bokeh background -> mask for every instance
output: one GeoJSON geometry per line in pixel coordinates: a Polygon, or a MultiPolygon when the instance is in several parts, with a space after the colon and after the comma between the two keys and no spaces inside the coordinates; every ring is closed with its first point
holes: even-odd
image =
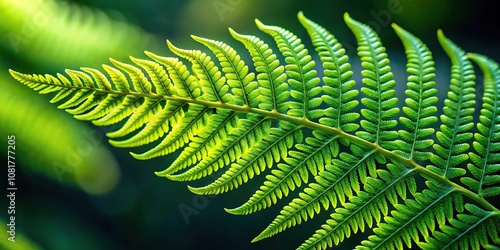
{"type": "MultiPolygon", "coordinates": [[[[440,95],[444,95],[449,78],[449,63],[436,39],[436,30],[440,29],[466,51],[485,54],[499,61],[500,21],[497,9],[488,1],[418,0],[331,1],[197,0],[182,1],[164,0],[81,0],[65,1],[43,0],[0,0],[0,115],[0,127],[3,182],[7,181],[6,159],[7,135],[16,135],[16,234],[18,242],[12,244],[6,240],[7,198],[0,199],[1,240],[0,249],[47,249],[51,250],[124,249],[294,249],[312,234],[327,217],[326,213],[276,236],[256,243],[249,242],[267,226],[290,199],[286,199],[269,209],[246,216],[232,216],[222,209],[236,207],[246,201],[260,185],[263,179],[259,177],[235,191],[215,197],[202,197],[194,195],[187,190],[186,183],[177,183],[155,176],[154,172],[166,168],[175,156],[168,156],[148,161],[139,161],[132,158],[126,149],[111,148],[104,134],[117,128],[98,128],[89,123],[74,120],[71,116],[48,102],[51,96],[42,96],[14,81],[8,73],[8,68],[25,73],[52,74],[63,73],[65,69],[77,69],[82,66],[100,68],[102,64],[109,64],[108,57],[129,62],[128,55],[145,59],[143,51],[147,50],[165,56],[173,56],[164,44],[167,38],[176,46],[188,49],[204,49],[189,37],[193,35],[225,41],[241,52],[245,48],[230,37],[227,28],[231,27],[240,33],[257,35],[272,44],[272,40],[257,29],[254,23],[255,17],[267,24],[283,26],[303,38],[303,42],[310,46],[306,33],[295,17],[302,10],[306,16],[327,28],[342,42],[350,54],[356,72],[355,40],[343,21],[343,13],[348,12],[353,18],[371,25],[377,30],[389,52],[397,83],[404,88],[405,62],[402,46],[389,24],[395,22],[422,39],[433,51],[437,64],[437,79],[440,95]]],[[[339,249],[352,249],[355,243],[368,236],[361,234],[342,244],[339,249]]],[[[189,185],[201,186],[209,180],[202,180],[189,185]]],[[[133,152],[142,152],[146,148],[137,148],[133,152]]]]}

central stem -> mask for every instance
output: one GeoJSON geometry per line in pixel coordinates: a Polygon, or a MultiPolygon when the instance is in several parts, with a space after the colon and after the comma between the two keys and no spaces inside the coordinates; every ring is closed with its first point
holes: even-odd
{"type": "Polygon", "coordinates": [[[197,104],[213,108],[218,108],[231,110],[240,113],[253,113],[279,120],[287,121],[294,124],[314,130],[318,130],[332,135],[337,136],[357,145],[380,154],[387,158],[391,159],[402,164],[408,168],[413,168],[423,176],[430,178],[451,187],[463,195],[475,201],[492,212],[500,215],[500,210],[494,206],[485,199],[472,191],[459,185],[454,182],[421,166],[413,160],[404,157],[381,147],[377,144],[372,143],[354,135],[345,132],[339,129],[321,124],[302,117],[295,117],[280,113],[275,110],[269,111],[247,106],[240,106],[223,102],[213,102],[197,99],[189,98],[185,98],[169,95],[160,95],[151,93],[126,92],[114,90],[104,90],[81,86],[70,86],[58,84],[48,84],[46,85],[92,91],[99,93],[121,95],[132,95],[140,97],[149,98],[160,100],[169,100],[193,104],[197,104]]]}

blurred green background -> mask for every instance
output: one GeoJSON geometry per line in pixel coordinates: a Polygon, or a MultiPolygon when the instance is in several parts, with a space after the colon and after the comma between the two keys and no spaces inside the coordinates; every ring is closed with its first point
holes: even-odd
{"type": "MultiPolygon", "coordinates": [[[[168,38],[176,46],[188,49],[204,49],[190,38],[191,34],[230,43],[246,57],[244,47],[230,37],[227,28],[231,27],[240,33],[257,35],[272,44],[272,40],[256,28],[253,20],[258,17],[263,23],[281,26],[299,35],[310,48],[310,42],[296,18],[298,12],[303,11],[306,16],[327,28],[342,42],[356,64],[355,39],[343,22],[342,14],[348,11],[353,18],[371,25],[378,31],[389,53],[399,86],[405,87],[405,62],[402,45],[390,27],[390,22],[395,22],[422,39],[433,51],[437,64],[437,80],[442,97],[448,84],[450,64],[436,41],[436,30],[440,29],[466,51],[481,53],[500,61],[500,20],[496,8],[486,1],[417,0],[335,1],[194,0],[184,1],[160,0],[145,1],[133,0],[82,0],[68,1],[36,0],[0,0],[0,133],[2,144],[1,157],[6,163],[7,135],[16,135],[16,235],[19,242],[9,244],[3,228],[0,249],[180,249],[294,249],[312,234],[327,217],[326,213],[274,237],[252,244],[250,240],[266,227],[293,195],[267,210],[240,217],[225,213],[223,207],[234,208],[246,201],[261,184],[264,174],[235,191],[215,197],[198,197],[189,192],[185,183],[177,183],[155,176],[153,172],[165,169],[176,155],[143,162],[133,159],[126,149],[117,149],[109,146],[103,134],[117,128],[98,128],[89,123],[77,121],[48,102],[51,96],[42,96],[14,81],[8,73],[8,68],[25,73],[49,74],[63,73],[65,69],[77,69],[82,66],[99,68],[103,64],[109,64],[108,57],[129,62],[128,55],[145,58],[142,52],[146,50],[165,56],[173,56],[164,43],[168,38]]],[[[341,245],[341,249],[352,249],[355,243],[365,238],[367,234],[355,236],[341,245]]],[[[7,199],[0,199],[0,218],[5,226],[7,218],[7,199]]],[[[208,179],[189,184],[194,186],[203,185],[208,179]]],[[[142,152],[145,148],[137,148],[133,152],[142,152]]],[[[353,65],[357,75],[359,66],[353,65]]]]}

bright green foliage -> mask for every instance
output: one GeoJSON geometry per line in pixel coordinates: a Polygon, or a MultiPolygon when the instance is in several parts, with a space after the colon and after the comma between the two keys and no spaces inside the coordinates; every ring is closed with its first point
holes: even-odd
{"type": "Polygon", "coordinates": [[[463,175],[467,172],[458,166],[469,158],[466,153],[469,148],[468,141],[473,137],[471,132],[475,100],[475,76],[472,64],[467,58],[465,53],[439,31],[438,34],[439,41],[450,58],[452,63],[451,80],[450,90],[448,93],[448,98],[444,102],[443,114],[441,117],[442,125],[436,135],[440,143],[433,146],[436,154],[431,157],[431,161],[437,166],[428,166],[430,170],[448,178],[452,178],[463,175]]]}
{"type": "Polygon", "coordinates": [[[22,88],[7,74],[0,72],[1,89],[0,96],[1,103],[0,108],[0,131],[5,132],[5,136],[2,140],[3,145],[9,145],[7,136],[14,136],[15,146],[9,150],[19,155],[24,155],[20,157],[10,154],[9,165],[13,162],[25,167],[26,172],[36,173],[49,178],[57,183],[80,188],[91,194],[105,194],[115,187],[120,177],[120,172],[115,157],[104,147],[105,139],[91,127],[76,121],[63,112],[53,109],[48,109],[46,100],[37,95],[33,96],[22,88]],[[57,129],[62,124],[67,124],[63,129],[57,129]],[[39,149],[40,145],[43,145],[43,150],[39,149]]]}
{"type": "Polygon", "coordinates": [[[135,66],[112,60],[116,68],[103,66],[108,76],[96,70],[85,68],[80,71],[67,71],[69,79],[62,75],[53,76],[27,75],[11,71],[14,78],[43,94],[57,92],[52,102],[64,102],[60,106],[80,119],[91,120],[97,125],[123,124],[121,128],[108,134],[113,145],[121,147],[151,146],[146,152],[131,154],[137,159],[149,159],[165,155],[181,149],[181,153],[169,167],[156,174],[178,181],[188,181],[210,176],[215,180],[202,187],[188,187],[195,194],[220,194],[237,188],[270,169],[259,189],[242,206],[225,210],[232,214],[245,215],[262,210],[278,203],[280,199],[298,193],[271,223],[253,241],[258,241],[314,218],[318,213],[329,212],[331,217],[298,249],[325,249],[340,244],[351,235],[371,229],[373,234],[359,244],[358,249],[401,249],[405,247],[471,249],[499,247],[500,210],[484,198],[500,196],[500,153],[499,98],[500,71],[497,63],[481,55],[467,54],[439,31],[438,39],[452,62],[450,90],[443,105],[443,115],[437,120],[438,105],[434,63],[430,49],[420,40],[397,25],[392,26],[403,43],[408,60],[407,67],[406,99],[399,103],[395,93],[406,84],[395,82],[386,50],[376,33],[369,27],[345,15],[345,21],[357,39],[363,79],[360,92],[356,87],[348,56],[339,41],[328,31],[299,13],[298,19],[307,31],[322,64],[320,68],[299,37],[287,30],[256,21],[259,28],[273,38],[285,62],[281,62],[269,44],[254,36],[240,34],[230,28],[231,35],[245,46],[253,62],[254,70],[243,60],[244,56],[225,43],[204,38],[192,37],[213,52],[218,63],[203,51],[180,49],[167,42],[171,51],[184,60],[145,53],[153,60],[131,59],[135,66]],[[479,121],[474,127],[473,108],[476,101],[474,68],[468,57],[475,61],[483,71],[485,88],[479,121]],[[192,64],[192,70],[188,70],[185,62],[192,64]],[[223,173],[213,174],[223,168],[223,173]],[[454,181],[461,176],[460,183],[454,181]]]}
{"type": "Polygon", "coordinates": [[[279,27],[263,25],[260,21],[256,20],[257,25],[260,29],[273,37],[279,49],[285,58],[286,65],[285,67],[288,78],[288,83],[291,87],[290,94],[294,100],[287,103],[289,109],[287,113],[292,116],[308,118],[308,119],[320,117],[322,114],[322,110],[313,110],[322,104],[322,99],[318,96],[322,90],[319,86],[320,79],[316,77],[317,73],[314,69],[315,63],[305,47],[299,38],[289,31],[279,27]]]}
{"type": "Polygon", "coordinates": [[[366,182],[365,190],[357,192],[357,195],[349,197],[349,202],[344,203],[342,208],[336,208],[334,213],[331,214],[331,219],[327,220],[326,224],[302,245],[299,249],[309,249],[327,245],[332,246],[332,243],[336,245],[340,243],[344,238],[348,238],[352,233],[356,233],[359,229],[362,233],[366,226],[371,228],[375,224],[379,224],[383,216],[387,216],[389,209],[389,205],[394,206],[398,204],[400,198],[404,200],[406,197],[407,188],[413,195],[416,187],[411,176],[412,169],[409,171],[403,167],[398,167],[392,164],[387,164],[389,170],[378,169],[377,171],[380,178],[375,178],[369,177],[366,182]]]}
{"type": "Polygon", "coordinates": [[[363,139],[382,146],[389,149],[396,148],[393,142],[397,137],[397,132],[392,130],[397,125],[397,121],[393,118],[400,110],[396,107],[398,99],[394,97],[396,93],[394,89],[395,84],[385,49],[376,33],[366,25],[351,19],[346,13],[345,18],[346,23],[355,35],[358,42],[358,54],[361,59],[363,70],[361,73],[363,77],[362,83],[366,85],[360,89],[367,97],[360,99],[365,108],[361,109],[361,115],[364,117],[360,124],[365,131],[360,131],[355,134],[363,139]]]}
{"type": "Polygon", "coordinates": [[[276,56],[267,44],[266,44],[258,38],[253,36],[248,36],[240,35],[230,28],[230,31],[234,38],[242,42],[249,51],[252,57],[257,75],[257,80],[259,84],[260,101],[259,106],[262,109],[270,111],[275,110],[281,113],[288,109],[288,106],[285,102],[289,95],[288,86],[285,82],[286,76],[284,73],[284,68],[276,58],[276,56]]]}
{"type": "Polygon", "coordinates": [[[437,110],[435,105],[437,102],[435,83],[433,80],[435,76],[434,62],[431,53],[425,44],[420,40],[396,25],[393,25],[396,32],[403,42],[406,52],[408,60],[407,66],[408,78],[407,89],[405,93],[407,97],[405,101],[406,105],[403,109],[404,115],[399,118],[400,122],[405,126],[405,130],[400,130],[399,135],[403,140],[397,142],[398,147],[406,158],[422,161],[430,158],[431,153],[425,150],[433,145],[433,140],[429,138],[434,132],[434,128],[430,127],[437,122],[437,118],[433,115],[437,110]]]}
{"type": "Polygon", "coordinates": [[[347,132],[355,131],[360,125],[353,122],[359,118],[359,114],[351,112],[360,103],[355,99],[360,91],[354,89],[355,81],[351,79],[353,73],[350,69],[350,64],[347,63],[349,59],[341,45],[332,34],[317,24],[308,19],[301,13],[299,13],[299,20],[307,30],[318,53],[323,64],[324,70],[324,74],[323,81],[325,85],[322,87],[325,95],[322,96],[324,102],[331,106],[324,110],[325,117],[320,119],[320,123],[329,126],[335,127],[347,132]]]}
{"type": "Polygon", "coordinates": [[[500,80],[500,69],[497,63],[483,56],[471,53],[470,58],[477,62],[484,72],[484,88],[483,105],[477,126],[478,131],[473,137],[477,140],[472,144],[476,152],[468,152],[472,163],[467,164],[468,169],[474,178],[465,177],[460,180],[480,196],[489,197],[500,195],[500,176],[499,172],[500,168],[500,118],[500,80]]]}

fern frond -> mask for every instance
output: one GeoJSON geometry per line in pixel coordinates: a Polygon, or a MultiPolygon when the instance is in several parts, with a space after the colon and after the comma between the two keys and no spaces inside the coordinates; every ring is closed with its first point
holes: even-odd
{"type": "Polygon", "coordinates": [[[332,34],[322,27],[308,19],[300,12],[298,16],[299,20],[306,29],[323,63],[324,71],[324,76],[322,80],[325,84],[322,88],[325,95],[322,96],[323,101],[330,106],[324,112],[326,117],[319,120],[320,123],[338,128],[346,132],[353,132],[358,129],[359,125],[353,122],[359,118],[359,114],[352,112],[357,106],[359,102],[355,99],[360,91],[354,89],[356,83],[352,79],[353,73],[350,69],[349,59],[345,52],[345,50],[332,34]]]}
{"type": "Polygon", "coordinates": [[[135,134],[129,138],[121,141],[115,140],[110,140],[110,144],[116,147],[136,147],[148,144],[157,140],[163,136],[170,131],[170,127],[176,127],[177,125],[184,115],[183,109],[185,105],[181,103],[173,101],[167,101],[163,108],[155,114],[153,118],[147,123],[143,129],[135,134]]]}
{"type": "Polygon", "coordinates": [[[300,224],[303,220],[306,221],[321,211],[322,206],[326,210],[331,206],[335,208],[339,200],[342,205],[346,205],[345,197],[351,197],[356,193],[358,193],[361,189],[359,181],[360,176],[364,183],[366,180],[366,167],[370,173],[375,171],[374,164],[373,152],[365,153],[360,150],[352,150],[359,154],[355,156],[345,153],[341,153],[338,159],[332,159],[332,165],[326,165],[326,169],[318,174],[315,178],[316,183],[312,183],[298,195],[301,198],[296,198],[281,210],[280,213],[266,229],[253,240],[255,241],[260,240],[278,233],[290,227],[300,224]]]}
{"type": "Polygon", "coordinates": [[[366,131],[356,131],[356,135],[366,140],[379,145],[384,148],[391,149],[395,148],[393,142],[397,137],[398,133],[392,129],[397,125],[397,121],[393,117],[399,113],[399,108],[396,107],[398,99],[394,97],[396,93],[394,89],[395,83],[389,62],[385,47],[383,47],[380,39],[373,29],[366,25],[354,20],[346,13],[344,16],[345,21],[356,37],[358,44],[358,54],[361,60],[363,69],[361,73],[364,78],[362,82],[366,85],[360,89],[367,97],[361,99],[361,103],[366,107],[360,111],[364,119],[360,122],[361,127],[366,131]]]}
{"type": "Polygon", "coordinates": [[[196,134],[204,128],[212,113],[212,109],[199,105],[190,105],[188,110],[177,125],[159,144],[145,152],[140,154],[131,154],[137,159],[149,159],[158,157],[169,154],[182,147],[187,143],[194,138],[196,134]]]}
{"type": "Polygon", "coordinates": [[[237,125],[227,137],[228,138],[220,138],[220,142],[211,149],[209,154],[196,165],[185,172],[177,175],[166,175],[166,177],[172,180],[181,181],[195,180],[209,175],[239,158],[246,153],[249,149],[253,148],[256,143],[261,140],[264,134],[267,134],[270,127],[270,121],[260,116],[248,115],[246,119],[239,119],[237,125]]]}
{"type": "Polygon", "coordinates": [[[427,184],[428,188],[419,193],[413,194],[414,199],[405,199],[403,204],[400,203],[395,205],[395,209],[391,211],[391,215],[383,218],[385,222],[379,223],[373,231],[376,235],[369,236],[368,240],[362,241],[362,246],[358,246],[357,249],[390,249],[395,248],[400,249],[404,247],[403,242],[408,248],[412,248],[412,242],[420,242],[420,234],[426,239],[429,238],[431,233],[435,231],[437,227],[445,224],[447,220],[452,218],[453,212],[453,202],[457,195],[454,189],[428,182],[427,184]]]}
{"type": "MultiPolygon", "coordinates": [[[[147,73],[150,75],[162,75],[153,81],[157,89],[169,95],[174,94],[184,98],[189,98],[193,99],[200,96],[200,92],[194,77],[188,71],[185,65],[176,58],[167,58],[161,57],[149,52],[145,52],[148,56],[157,62],[166,67],[168,74],[166,74],[165,70],[157,65],[154,65],[154,72],[147,73]]],[[[139,132],[133,136],[123,141],[112,141],[118,147],[135,147],[147,144],[156,140],[164,136],[164,134],[168,133],[171,127],[179,127],[178,125],[185,115],[185,111],[189,105],[185,102],[167,100],[162,110],[139,132]]],[[[158,154],[131,154],[138,159],[146,159],[158,156],[158,154]]],[[[169,137],[168,141],[165,137],[163,144],[171,144],[178,139],[169,137]]],[[[178,128],[176,132],[185,130],[185,129],[178,128]]]]}
{"type": "Polygon", "coordinates": [[[284,66],[282,66],[270,47],[258,38],[254,36],[241,35],[231,29],[229,29],[232,36],[237,40],[244,44],[250,53],[257,73],[257,80],[259,84],[260,100],[259,108],[270,111],[274,110],[280,113],[285,112],[288,108],[286,101],[290,94],[288,90],[288,85],[285,83],[286,77],[284,66]]]}
{"type": "MultiPolygon", "coordinates": [[[[93,107],[97,105],[104,99],[105,95],[98,93],[93,93],[95,94],[81,96],[79,99],[75,100],[73,104],[68,104],[66,107],[66,111],[71,114],[76,115],[81,114],[87,111],[93,107]]],[[[92,88],[93,86],[92,81],[89,76],[81,72],[76,71],[72,70],[66,70],[66,72],[72,81],[72,82],[76,83],[76,86],[84,88],[92,88]]],[[[46,93],[51,91],[51,87],[40,86],[33,89],[39,91],[45,92],[46,93]]],[[[50,82],[57,79],[54,77],[46,76],[46,80],[50,82]]],[[[53,84],[60,84],[57,81],[53,84]]]]}
{"type": "Polygon", "coordinates": [[[223,71],[227,80],[227,83],[230,88],[234,96],[234,100],[237,105],[245,105],[255,107],[259,104],[258,98],[259,92],[257,89],[257,82],[253,81],[255,77],[254,73],[248,73],[248,67],[236,52],[233,48],[224,43],[193,36],[194,40],[198,41],[206,46],[214,52],[219,60],[223,71]]]}
{"type": "MultiPolygon", "coordinates": [[[[123,137],[140,128],[144,124],[148,122],[152,117],[161,110],[161,104],[160,106],[161,99],[151,98],[144,98],[143,100],[139,100],[140,106],[137,107],[134,113],[130,116],[122,127],[115,131],[106,133],[108,137],[114,138],[123,137]]],[[[146,94],[151,93],[152,88],[152,84],[145,76],[141,70],[129,64],[127,64],[111,59],[111,62],[117,67],[121,69],[128,74],[132,83],[132,87],[127,83],[123,84],[131,91],[133,91],[146,94]]],[[[122,142],[121,144],[115,140],[111,140],[110,143],[115,146],[131,146],[122,142]]],[[[163,76],[164,73],[157,73],[163,76]]],[[[103,93],[104,96],[107,93],[103,93]]]]}
{"type": "MultiPolygon", "coordinates": [[[[119,105],[122,100],[122,96],[115,94],[107,95],[106,99],[100,102],[97,107],[90,112],[83,114],[74,116],[75,118],[83,120],[96,120],[102,117],[108,113],[114,108],[119,105]]],[[[111,85],[105,76],[100,72],[94,69],[90,68],[82,68],[82,71],[89,73],[95,80],[98,87],[107,90],[112,90],[111,85]]],[[[59,92],[64,94],[57,96],[50,102],[57,102],[66,97],[70,93],[63,92],[59,92]]],[[[55,81],[59,81],[56,77],[55,81]]]]}
{"type": "Polygon", "coordinates": [[[449,225],[444,225],[440,226],[441,231],[432,231],[432,237],[426,238],[426,242],[419,242],[418,244],[421,248],[428,249],[479,249],[493,246],[489,244],[488,235],[495,241],[498,241],[499,237],[497,226],[498,222],[498,213],[489,212],[471,204],[465,204],[465,210],[470,213],[468,214],[461,213],[456,215],[456,218],[451,218],[449,221],[449,225]]]}
{"type": "Polygon", "coordinates": [[[448,93],[448,97],[444,102],[443,114],[441,118],[442,125],[436,135],[439,143],[432,145],[436,153],[431,159],[435,166],[427,166],[428,169],[449,179],[464,175],[466,171],[458,166],[469,158],[466,152],[469,148],[468,141],[473,137],[470,131],[473,126],[473,117],[475,101],[475,91],[474,86],[475,76],[472,64],[467,58],[465,52],[444,36],[443,32],[439,30],[438,35],[439,41],[451,60],[452,64],[450,89],[448,93]]]}
{"type": "MultiPolygon", "coordinates": [[[[117,102],[122,101],[118,104],[114,104],[108,109],[109,111],[102,117],[98,119],[92,121],[95,125],[102,126],[107,126],[115,124],[123,120],[131,115],[141,104],[142,98],[138,96],[126,96],[121,100],[117,100],[117,102]]],[[[116,90],[120,92],[130,92],[130,86],[124,74],[118,70],[107,65],[103,65],[103,69],[108,73],[113,83],[113,90],[116,90]]],[[[73,103],[72,99],[83,94],[84,93],[89,96],[92,92],[85,90],[80,90],[75,93],[74,97],[67,101],[62,105],[73,103]]],[[[63,75],[58,74],[59,79],[63,81],[67,81],[63,75]]],[[[85,115],[81,113],[82,119],[86,119],[85,115]]],[[[119,96],[123,96],[123,94],[117,93],[115,94],[119,96]]],[[[66,108],[61,105],[57,108],[66,108]]],[[[64,85],[70,85],[68,82],[64,85]]],[[[77,89],[69,88],[75,90],[77,89]]],[[[100,113],[100,107],[99,110],[100,113]]]]}
{"type": "Polygon", "coordinates": [[[214,148],[219,138],[225,138],[230,134],[232,130],[236,128],[238,122],[237,113],[230,111],[222,110],[218,110],[216,115],[210,115],[210,126],[206,126],[205,129],[201,130],[198,135],[194,138],[187,148],[185,148],[179,156],[168,168],[163,171],[155,173],[160,176],[171,175],[191,165],[196,163],[206,157],[209,153],[211,148],[214,148]]]}
{"type": "Polygon", "coordinates": [[[184,98],[196,99],[200,96],[201,92],[199,88],[198,83],[193,75],[191,75],[186,66],[180,61],[176,58],[161,57],[150,52],[145,52],[145,54],[157,62],[165,66],[168,72],[168,75],[172,81],[174,87],[173,92],[177,95],[184,98]]]}
{"type": "Polygon", "coordinates": [[[226,83],[226,79],[222,75],[218,68],[208,55],[200,51],[194,50],[184,50],[176,47],[167,40],[167,43],[172,52],[173,52],[179,56],[188,59],[193,65],[193,71],[196,75],[203,94],[202,99],[213,102],[222,102],[233,103],[233,96],[228,91],[228,87],[226,83]]]}
{"type": "Polygon", "coordinates": [[[341,45],[331,33],[299,13],[298,18],[310,37],[323,67],[318,66],[298,36],[281,27],[265,25],[257,20],[257,27],[272,37],[285,61],[281,62],[270,46],[255,36],[242,35],[229,28],[231,35],[245,46],[255,66],[253,73],[238,52],[224,42],[192,36],[215,55],[216,61],[202,51],[181,49],[166,41],[171,51],[191,64],[191,70],[178,59],[146,53],[153,61],[131,58],[132,64],[111,60],[114,66],[102,66],[107,74],[88,68],[56,76],[25,75],[11,70],[13,77],[42,94],[56,93],[52,100],[80,119],[88,119],[99,125],[122,123],[122,127],[108,134],[113,145],[121,147],[151,146],[144,153],[131,153],[136,159],[150,159],[181,150],[176,160],[164,170],[155,174],[177,181],[189,181],[211,176],[215,180],[201,187],[187,186],[195,194],[221,194],[237,188],[270,169],[259,189],[242,206],[225,210],[231,214],[244,215],[268,208],[303,186],[272,222],[253,241],[270,237],[313,218],[319,213],[331,210],[331,217],[298,249],[325,249],[339,243],[354,234],[373,227],[373,234],[357,248],[410,248],[415,244],[420,247],[492,247],[500,241],[495,224],[499,219],[499,210],[484,198],[499,195],[499,151],[498,88],[500,73],[497,63],[478,55],[469,55],[484,71],[486,88],[472,153],[467,144],[472,137],[475,75],[474,70],[464,51],[439,32],[438,39],[452,61],[451,86],[444,107],[436,143],[431,136],[438,121],[434,63],[430,50],[423,42],[397,25],[392,25],[404,46],[408,61],[406,66],[408,75],[405,104],[400,115],[393,76],[386,50],[373,29],[345,15],[345,21],[358,41],[358,54],[361,60],[363,82],[360,114],[356,113],[359,101],[349,59],[341,45]],[[453,178],[465,175],[465,162],[471,175],[460,179],[469,189],[455,182],[453,178]],[[224,168],[224,172],[217,179],[213,175],[224,168]],[[416,183],[422,178],[426,179],[426,186],[416,183]]]}
{"type": "Polygon", "coordinates": [[[389,209],[388,200],[392,206],[398,205],[398,198],[405,198],[404,192],[398,192],[398,190],[404,190],[409,188],[414,193],[415,184],[407,186],[407,179],[412,177],[413,170],[409,170],[397,165],[388,164],[388,170],[377,169],[378,175],[380,179],[368,177],[363,191],[358,192],[355,196],[349,197],[349,202],[345,203],[342,208],[336,208],[330,219],[312,236],[301,245],[298,249],[324,249],[328,246],[338,245],[344,238],[348,238],[359,230],[363,233],[365,226],[372,227],[374,222],[378,224],[383,216],[387,216],[389,209]]]}
{"type": "Polygon", "coordinates": [[[329,159],[339,154],[339,147],[337,141],[338,137],[331,137],[329,138],[324,135],[319,133],[315,133],[315,137],[306,138],[307,144],[297,144],[297,148],[302,151],[293,151],[288,152],[289,157],[284,158],[284,163],[278,163],[278,169],[272,170],[271,175],[266,176],[267,181],[254,194],[246,203],[237,208],[229,210],[233,214],[247,214],[270,206],[276,203],[278,199],[288,196],[289,192],[294,190],[299,187],[304,183],[308,183],[309,173],[315,176],[318,172],[323,170],[325,164],[329,164],[329,159]]]}
{"type": "MultiPolygon", "coordinates": [[[[231,166],[224,174],[212,183],[203,187],[188,187],[192,192],[198,194],[219,194],[236,188],[240,185],[247,182],[255,176],[263,172],[268,168],[271,168],[275,162],[279,162],[281,159],[286,158],[289,150],[295,142],[301,143],[302,133],[301,127],[285,123],[281,123],[280,128],[271,128],[268,134],[262,138],[263,142],[258,144],[234,163],[231,166]]],[[[226,209],[227,212],[235,214],[242,214],[238,209],[226,209]]],[[[250,210],[246,213],[254,212],[262,208],[256,208],[254,210],[250,210]]]]}
{"type": "Polygon", "coordinates": [[[408,60],[407,65],[407,72],[409,73],[407,86],[408,88],[405,92],[407,97],[405,101],[406,105],[403,109],[404,116],[399,118],[401,124],[403,124],[407,129],[398,131],[399,135],[403,140],[397,141],[398,149],[406,158],[421,161],[430,159],[431,153],[425,150],[430,147],[435,142],[428,137],[433,134],[434,130],[431,126],[437,122],[437,118],[433,114],[437,112],[436,104],[437,102],[435,83],[433,80],[435,76],[434,62],[431,53],[425,44],[420,40],[405,30],[394,24],[392,25],[402,41],[405,47],[408,60]]]}
{"type": "Polygon", "coordinates": [[[498,118],[500,115],[500,69],[497,63],[492,60],[480,55],[474,54],[470,54],[470,58],[474,60],[482,69],[484,77],[484,86],[483,105],[477,126],[478,132],[474,134],[475,141],[472,144],[476,152],[469,152],[469,156],[472,162],[467,165],[469,171],[474,178],[468,177],[461,178],[462,182],[479,195],[485,197],[490,197],[500,195],[500,119],[498,118]]]}
{"type": "MultiPolygon", "coordinates": [[[[60,184],[79,188],[91,194],[103,194],[113,189],[119,180],[120,176],[120,170],[115,158],[102,144],[103,142],[99,140],[100,135],[91,127],[75,121],[62,112],[51,109],[47,102],[39,96],[34,96],[20,88],[9,76],[0,72],[1,87],[0,96],[1,103],[0,108],[0,131],[5,133],[1,143],[7,144],[8,136],[13,136],[18,146],[14,149],[17,155],[5,155],[5,159],[10,161],[10,166],[14,157],[26,174],[37,174],[36,177],[41,176],[60,184]],[[85,151],[85,157],[81,157],[79,150],[83,147],[92,147],[90,151],[85,151]],[[66,125],[61,128],[61,124],[66,125]]],[[[46,77],[53,83],[58,83],[53,77],[46,77]]]]}
{"type": "MultiPolygon", "coordinates": [[[[165,70],[158,63],[147,60],[139,59],[130,56],[132,62],[138,65],[146,71],[152,84],[154,88],[154,92],[159,95],[164,96],[164,95],[168,96],[172,96],[172,84],[165,70]]],[[[143,84],[147,84],[147,78],[143,78],[146,79],[143,84]]]]}
{"type": "Polygon", "coordinates": [[[288,101],[289,111],[286,113],[292,116],[310,119],[318,118],[323,115],[322,111],[316,108],[321,105],[322,99],[318,96],[321,91],[321,87],[319,87],[320,80],[315,69],[315,62],[309,54],[305,46],[301,43],[301,39],[289,31],[279,27],[265,25],[256,19],[257,26],[263,31],[272,36],[275,40],[279,49],[285,58],[286,65],[285,67],[288,78],[288,83],[292,88],[290,95],[295,101],[288,101]]]}

